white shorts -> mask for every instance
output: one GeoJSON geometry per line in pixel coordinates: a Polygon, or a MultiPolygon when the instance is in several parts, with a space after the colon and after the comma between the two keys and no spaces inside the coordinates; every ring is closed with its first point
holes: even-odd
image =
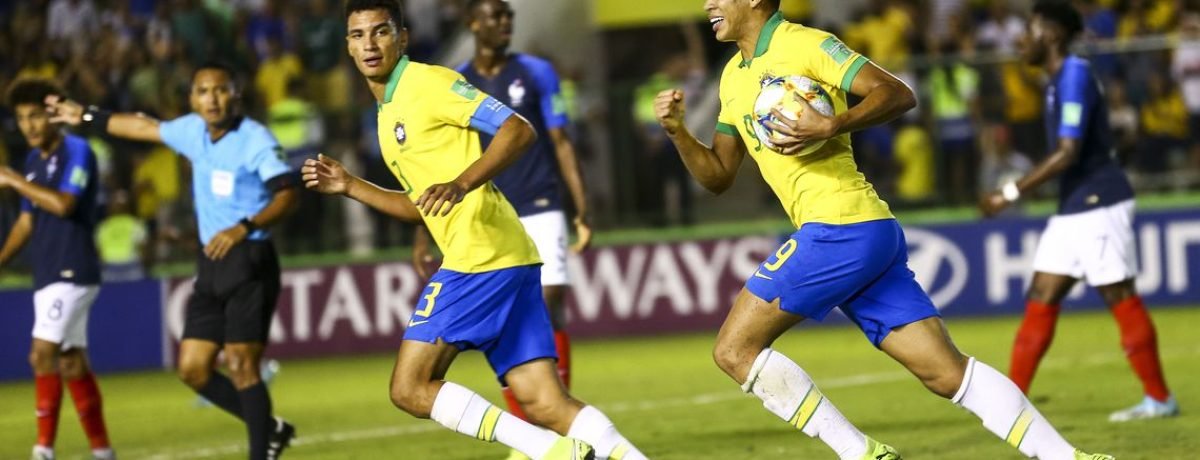
{"type": "Polygon", "coordinates": [[[1132,223],[1135,205],[1132,199],[1082,213],[1052,216],[1040,238],[1033,265],[1036,272],[1070,276],[1079,279],[1083,279],[1091,286],[1109,285],[1135,277],[1137,273],[1136,250],[1132,223]]]}
{"type": "Polygon", "coordinates": [[[533,241],[543,262],[541,269],[541,282],[543,286],[563,286],[569,284],[566,259],[567,255],[567,222],[564,212],[560,210],[554,210],[522,217],[519,218],[527,233],[533,241]]]}
{"type": "Polygon", "coordinates": [[[64,282],[58,282],[45,286],[34,293],[35,321],[32,333],[33,338],[60,344],[61,349],[83,348],[87,347],[87,327],[89,312],[99,292],[99,285],[80,285],[64,282]]]}

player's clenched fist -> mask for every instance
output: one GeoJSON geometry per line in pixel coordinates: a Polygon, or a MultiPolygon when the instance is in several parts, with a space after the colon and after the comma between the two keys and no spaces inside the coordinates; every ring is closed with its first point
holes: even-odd
{"type": "Polygon", "coordinates": [[[683,124],[684,112],[684,94],[682,90],[676,89],[671,89],[660,92],[656,97],[654,104],[655,115],[660,124],[669,135],[672,135],[679,131],[683,124]]]}
{"type": "Polygon", "coordinates": [[[323,194],[346,194],[353,178],[340,163],[320,153],[317,159],[309,159],[305,161],[304,165],[301,169],[302,179],[307,188],[323,194]]]}

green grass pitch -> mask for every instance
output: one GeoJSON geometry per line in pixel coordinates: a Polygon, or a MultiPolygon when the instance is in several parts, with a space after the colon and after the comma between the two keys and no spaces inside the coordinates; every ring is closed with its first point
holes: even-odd
{"type": "MultiPolygon", "coordinates": [[[[574,394],[606,411],[624,433],[653,459],[759,459],[834,458],[824,445],[792,429],[765,411],[756,399],[744,394],[711,363],[710,349],[714,333],[639,339],[578,342],[575,347],[574,394]]],[[[1108,452],[1123,460],[1193,458],[1200,445],[1200,369],[1200,345],[1192,326],[1200,322],[1200,308],[1156,310],[1155,315],[1167,378],[1182,405],[1182,417],[1117,425],[1106,422],[1107,413],[1139,401],[1140,388],[1121,352],[1114,322],[1104,313],[1065,314],[1032,392],[1036,404],[1070,441],[1086,450],[1108,452]]],[[[296,423],[301,437],[286,459],[503,459],[507,452],[502,445],[481,443],[396,411],[387,400],[387,382],[394,358],[390,354],[286,362],[272,388],[276,411],[296,423]]],[[[867,434],[897,447],[909,459],[1016,459],[1023,458],[985,430],[972,415],[925,391],[913,377],[872,347],[850,326],[836,326],[793,330],[775,345],[811,373],[827,396],[867,434]]],[[[194,396],[167,371],[100,376],[111,437],[122,459],[244,459],[242,426],[215,408],[194,409],[194,396]]],[[[23,382],[0,385],[0,459],[27,459],[34,436],[32,384],[23,382]]],[[[951,319],[948,325],[960,348],[1004,371],[1017,318],[998,319],[951,319]]],[[[459,359],[449,377],[498,402],[503,402],[482,356],[470,352],[459,359]]],[[[58,452],[61,459],[81,459],[88,450],[67,397],[60,423],[58,452]]]]}

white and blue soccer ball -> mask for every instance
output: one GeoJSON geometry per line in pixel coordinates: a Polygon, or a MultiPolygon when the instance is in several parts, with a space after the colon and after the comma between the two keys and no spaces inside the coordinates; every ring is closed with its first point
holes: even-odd
{"type": "MultiPolygon", "coordinates": [[[[832,98],[819,83],[809,77],[792,75],[765,79],[755,102],[754,109],[755,120],[754,127],[757,138],[773,150],[778,150],[772,141],[778,138],[776,133],[764,124],[768,121],[780,122],[771,111],[776,108],[785,116],[793,120],[797,119],[800,112],[805,109],[805,105],[800,103],[797,98],[802,98],[813,109],[826,116],[834,116],[834,106],[832,98]]],[[[811,143],[795,155],[805,155],[820,150],[825,140],[811,143]]]]}

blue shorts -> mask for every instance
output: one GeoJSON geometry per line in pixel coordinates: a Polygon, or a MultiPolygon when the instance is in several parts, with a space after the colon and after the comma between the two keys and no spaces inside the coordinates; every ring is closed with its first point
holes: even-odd
{"type": "Polygon", "coordinates": [[[940,315],[907,266],[907,246],[902,229],[894,218],[846,225],[806,223],[785,242],[777,252],[764,261],[746,283],[746,287],[752,294],[766,301],[780,300],[780,308],[787,312],[820,321],[834,308],[838,308],[863,331],[877,348],[893,328],[940,315]]]}
{"type": "Polygon", "coordinates": [[[462,350],[481,350],[496,374],[502,381],[505,374],[518,365],[540,358],[557,358],[551,322],[543,297],[538,264],[478,273],[463,273],[442,269],[435,273],[421,295],[402,339],[433,343],[437,343],[439,339],[462,350]]]}

